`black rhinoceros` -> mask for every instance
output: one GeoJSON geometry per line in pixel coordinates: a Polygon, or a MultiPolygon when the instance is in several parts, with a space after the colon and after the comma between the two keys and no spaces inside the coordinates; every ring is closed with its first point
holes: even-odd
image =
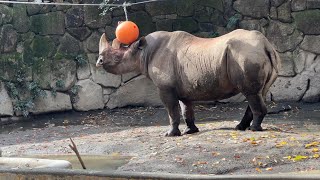
{"type": "Polygon", "coordinates": [[[249,104],[241,121],[236,127],[237,130],[244,130],[248,128],[254,131],[262,131],[261,123],[267,112],[267,109],[264,101],[268,90],[278,76],[280,61],[279,55],[263,34],[257,31],[249,31],[239,29],[222,36],[215,38],[202,38],[196,37],[188,33],[181,31],[172,32],[158,31],[141,38],[127,47],[121,47],[118,41],[114,39],[112,47],[108,43],[105,34],[102,35],[99,45],[99,55],[96,65],[101,66],[108,72],[115,74],[122,74],[135,71],[140,72],[152,80],[159,91],[160,97],[168,113],[171,127],[165,136],[179,136],[181,133],[178,127],[180,122],[179,104],[181,108],[183,119],[185,120],[187,127],[184,132],[187,134],[194,133],[199,131],[194,122],[195,120],[192,104],[193,101],[208,101],[225,99],[235,95],[241,93],[245,96],[249,104]]]}

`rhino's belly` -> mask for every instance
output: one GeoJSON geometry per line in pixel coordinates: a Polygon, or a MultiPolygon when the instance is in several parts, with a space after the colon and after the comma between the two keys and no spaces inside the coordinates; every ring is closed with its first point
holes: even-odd
{"type": "Polygon", "coordinates": [[[212,83],[207,83],[193,84],[187,83],[189,84],[181,84],[182,86],[177,89],[178,93],[180,99],[185,99],[193,101],[209,101],[225,99],[233,96],[239,93],[239,90],[234,87],[230,84],[226,83],[222,83],[222,86],[218,81],[217,83],[211,82],[212,83]]]}

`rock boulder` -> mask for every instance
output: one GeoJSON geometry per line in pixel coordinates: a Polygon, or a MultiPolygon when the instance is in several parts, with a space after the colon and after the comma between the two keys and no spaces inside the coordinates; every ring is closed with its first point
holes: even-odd
{"type": "Polygon", "coordinates": [[[72,106],[71,102],[70,97],[69,95],[63,93],[57,92],[55,96],[49,91],[46,90],[45,93],[46,91],[47,96],[42,98],[42,97],[37,98],[35,101],[35,107],[29,111],[33,113],[34,114],[38,114],[54,112],[65,111],[72,110],[72,106]]]}
{"type": "Polygon", "coordinates": [[[3,116],[13,116],[14,112],[13,109],[13,105],[11,99],[8,94],[3,82],[0,82],[0,117],[3,116]]]}
{"type": "Polygon", "coordinates": [[[104,107],[104,102],[103,91],[100,85],[99,85],[95,83],[89,79],[85,79],[87,80],[81,80],[76,83],[76,85],[82,86],[81,87],[78,93],[78,99],[73,105],[74,109],[78,111],[86,111],[99,109],[103,109],[104,107]]]}
{"type": "Polygon", "coordinates": [[[154,106],[158,106],[162,105],[157,89],[151,81],[144,76],[143,75],[129,81],[122,86],[114,93],[110,95],[110,99],[107,104],[107,108],[108,107],[112,109],[118,107],[123,107],[129,105],[154,106]]]}
{"type": "Polygon", "coordinates": [[[242,14],[243,15],[258,18],[268,17],[270,6],[269,0],[239,0],[235,1],[233,6],[235,10],[242,14]]]}
{"type": "Polygon", "coordinates": [[[294,101],[296,102],[301,100],[303,96],[307,89],[308,83],[308,79],[306,76],[302,75],[298,75],[292,78],[288,77],[278,77],[272,86],[271,85],[270,91],[272,95],[272,99],[275,101],[294,101]]]}

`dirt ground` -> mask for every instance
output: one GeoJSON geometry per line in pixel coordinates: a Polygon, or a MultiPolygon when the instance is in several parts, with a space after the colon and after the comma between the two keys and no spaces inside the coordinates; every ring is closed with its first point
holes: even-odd
{"type": "MultiPolygon", "coordinates": [[[[98,111],[85,113],[73,112],[38,116],[26,122],[2,126],[0,136],[0,147],[3,156],[19,156],[41,154],[73,154],[68,145],[70,144],[69,137],[73,138],[81,154],[86,154],[120,156],[131,156],[130,161],[117,169],[117,171],[158,172],[192,174],[262,174],[287,173],[297,172],[302,173],[320,173],[320,160],[319,156],[320,142],[320,104],[268,104],[269,113],[262,124],[264,132],[238,131],[233,130],[244,114],[246,103],[236,104],[195,105],[197,124],[201,132],[191,135],[185,135],[178,137],[164,137],[164,133],[168,130],[168,120],[165,110],[161,108],[131,107],[119,109],[98,111]]],[[[182,122],[181,131],[186,127],[182,122]]]]}

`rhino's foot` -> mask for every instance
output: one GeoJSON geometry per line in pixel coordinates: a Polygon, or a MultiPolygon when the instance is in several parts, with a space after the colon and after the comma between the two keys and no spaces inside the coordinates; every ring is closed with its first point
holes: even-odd
{"type": "Polygon", "coordinates": [[[249,126],[245,126],[241,124],[238,124],[235,128],[235,130],[245,131],[248,127],[249,126]]]}
{"type": "Polygon", "coordinates": [[[191,127],[186,127],[186,128],[183,133],[184,134],[191,134],[199,132],[199,129],[195,126],[191,127]]]}
{"type": "Polygon", "coordinates": [[[257,126],[251,125],[248,129],[252,131],[263,131],[263,130],[261,126],[257,126]]]}
{"type": "Polygon", "coordinates": [[[177,136],[181,136],[181,133],[179,129],[171,129],[164,135],[167,137],[177,136]]]}

